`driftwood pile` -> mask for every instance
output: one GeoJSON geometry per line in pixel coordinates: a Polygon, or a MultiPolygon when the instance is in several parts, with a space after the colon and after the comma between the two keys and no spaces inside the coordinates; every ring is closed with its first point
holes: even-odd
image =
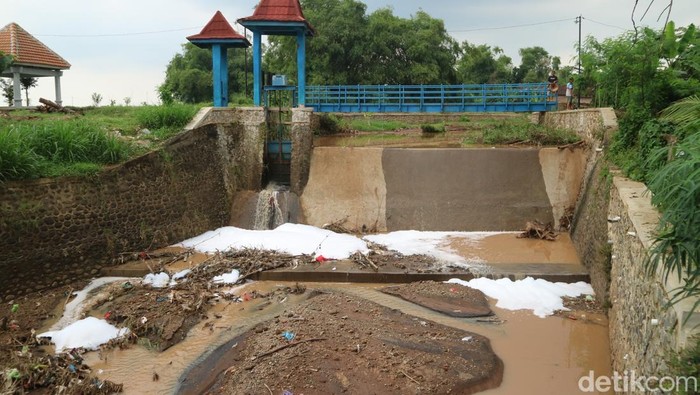
{"type": "Polygon", "coordinates": [[[516,237],[521,238],[531,238],[544,240],[551,241],[555,241],[558,235],[554,232],[553,227],[551,223],[545,225],[536,220],[534,221],[527,221],[525,229],[516,237]]]}

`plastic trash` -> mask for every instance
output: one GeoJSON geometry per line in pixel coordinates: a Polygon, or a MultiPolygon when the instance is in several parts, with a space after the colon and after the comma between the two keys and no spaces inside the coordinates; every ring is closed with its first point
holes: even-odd
{"type": "Polygon", "coordinates": [[[289,331],[285,331],[282,335],[286,340],[291,342],[295,337],[295,335],[294,333],[289,331]]]}
{"type": "Polygon", "coordinates": [[[12,369],[6,370],[5,373],[6,377],[8,377],[12,379],[18,379],[22,376],[21,375],[18,369],[14,368],[12,369]]]}
{"type": "Polygon", "coordinates": [[[71,373],[76,373],[77,369],[76,369],[75,365],[71,364],[69,366],[68,364],[68,369],[69,369],[71,373]]]}
{"type": "Polygon", "coordinates": [[[156,298],[156,302],[158,302],[158,303],[167,301],[170,299],[166,296],[157,296],[156,298]]]}
{"type": "Polygon", "coordinates": [[[127,290],[133,288],[133,286],[130,282],[126,281],[128,282],[125,282],[122,286],[123,289],[127,290]]]}
{"type": "Polygon", "coordinates": [[[591,295],[586,295],[585,299],[587,300],[585,301],[593,301],[594,299],[595,298],[591,295]]]}
{"type": "Polygon", "coordinates": [[[291,391],[285,390],[284,390],[282,394],[283,395],[294,395],[291,391]]]}
{"type": "Polygon", "coordinates": [[[13,304],[11,308],[11,312],[14,313],[16,313],[19,309],[19,304],[13,304]]]}
{"type": "Polygon", "coordinates": [[[317,262],[320,263],[328,261],[329,260],[322,255],[320,255],[315,258],[316,263],[317,262]]]}
{"type": "Polygon", "coordinates": [[[105,320],[109,320],[110,316],[111,318],[112,313],[113,312],[109,311],[104,314],[104,318],[105,320]]]}

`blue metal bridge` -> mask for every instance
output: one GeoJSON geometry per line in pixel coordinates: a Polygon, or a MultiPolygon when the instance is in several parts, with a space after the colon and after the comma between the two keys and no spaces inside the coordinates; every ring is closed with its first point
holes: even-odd
{"type": "Polygon", "coordinates": [[[409,113],[430,112],[535,112],[556,110],[557,106],[557,95],[548,91],[548,83],[524,83],[520,84],[479,84],[457,85],[364,85],[306,86],[305,106],[313,108],[315,112],[405,112],[409,113]]]}

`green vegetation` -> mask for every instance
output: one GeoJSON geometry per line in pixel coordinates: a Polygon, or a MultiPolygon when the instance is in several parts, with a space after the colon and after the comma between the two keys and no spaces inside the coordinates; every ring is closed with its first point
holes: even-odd
{"type": "MultiPolygon", "coordinates": [[[[700,335],[697,335],[687,340],[688,345],[685,349],[673,354],[669,359],[670,361],[669,365],[671,370],[670,374],[676,377],[700,377],[700,335]]],[[[677,394],[682,395],[693,395],[697,392],[686,392],[682,385],[677,394]]]]}
{"type": "Polygon", "coordinates": [[[490,120],[480,120],[467,125],[476,129],[478,133],[472,133],[465,137],[463,141],[464,145],[484,144],[493,145],[523,144],[542,145],[563,145],[577,142],[582,139],[573,132],[565,129],[560,129],[531,123],[526,117],[515,117],[510,119],[490,120]]]}
{"type": "Polygon", "coordinates": [[[100,171],[104,165],[119,163],[143,151],[130,141],[137,137],[155,141],[166,139],[181,130],[192,118],[200,107],[193,105],[172,105],[166,106],[128,107],[114,106],[84,109],[84,115],[48,114],[22,110],[11,111],[6,117],[0,117],[0,181],[72,175],[77,176],[91,175],[100,171]],[[151,134],[144,136],[138,134],[144,128],[151,130],[151,134]]]}
{"type": "Polygon", "coordinates": [[[139,125],[152,131],[156,138],[163,139],[170,137],[178,132],[192,119],[199,109],[199,107],[194,105],[180,104],[173,104],[165,106],[146,106],[137,108],[135,114],[139,125]]]}
{"type": "MultiPolygon", "coordinates": [[[[700,212],[698,208],[700,200],[700,116],[700,99],[695,96],[679,102],[668,108],[663,114],[662,120],[675,123],[680,131],[679,136],[688,135],[676,145],[664,146],[655,149],[647,160],[652,170],[648,185],[653,194],[651,202],[661,210],[661,216],[650,258],[645,263],[647,271],[651,274],[661,268],[665,277],[673,275],[683,282],[680,289],[675,290],[673,302],[690,297],[700,296],[700,233],[700,212]]],[[[696,309],[700,304],[699,299],[695,305],[696,309]]]]}
{"type": "Polygon", "coordinates": [[[405,122],[389,120],[373,119],[369,117],[365,119],[354,119],[344,124],[348,129],[359,131],[389,131],[403,129],[410,127],[410,124],[405,122]]]}
{"type": "Polygon", "coordinates": [[[421,129],[423,134],[426,135],[432,135],[440,133],[444,133],[446,131],[444,123],[436,123],[434,124],[425,124],[421,125],[421,129]]]}
{"type": "Polygon", "coordinates": [[[23,123],[0,130],[0,181],[41,177],[46,176],[95,174],[104,164],[113,164],[127,159],[134,152],[131,145],[111,134],[106,133],[94,124],[79,119],[60,122],[54,122],[45,120],[32,123],[23,123]]]}

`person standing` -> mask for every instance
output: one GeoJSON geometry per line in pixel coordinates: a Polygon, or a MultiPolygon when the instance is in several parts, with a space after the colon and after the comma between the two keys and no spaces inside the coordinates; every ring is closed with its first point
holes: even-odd
{"type": "Polygon", "coordinates": [[[567,110],[573,110],[573,91],[574,89],[573,78],[569,78],[569,80],[566,86],[566,94],[567,106],[567,110]]]}
{"type": "Polygon", "coordinates": [[[557,97],[558,87],[558,78],[556,75],[554,70],[551,70],[547,82],[548,80],[548,87],[551,98],[552,96],[555,101],[557,97]]]}

